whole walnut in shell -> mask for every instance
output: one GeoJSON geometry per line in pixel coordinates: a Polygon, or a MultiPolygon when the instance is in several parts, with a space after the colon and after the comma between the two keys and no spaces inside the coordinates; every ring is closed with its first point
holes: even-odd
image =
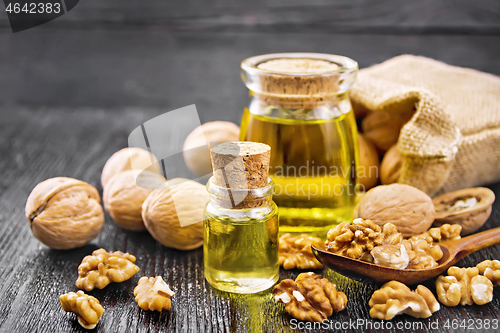
{"type": "Polygon", "coordinates": [[[403,159],[401,155],[398,150],[397,144],[395,144],[386,152],[382,160],[380,167],[380,179],[382,184],[385,185],[395,183],[397,183],[399,179],[403,162],[403,159]]]}
{"type": "Polygon", "coordinates": [[[142,204],[150,193],[155,189],[165,188],[166,179],[157,173],[148,171],[144,171],[135,178],[133,170],[128,170],[115,175],[108,181],[103,193],[103,200],[105,209],[110,215],[117,225],[125,229],[136,231],[145,230],[144,224],[142,220],[142,204]]]}
{"type": "Polygon", "coordinates": [[[381,226],[389,222],[397,226],[398,231],[406,238],[422,233],[429,229],[434,220],[435,210],[432,200],[427,194],[416,188],[408,185],[400,184],[393,184],[374,187],[362,196],[353,213],[353,218],[359,218],[368,219],[381,226]]]}
{"type": "Polygon", "coordinates": [[[209,175],[212,171],[211,163],[209,149],[212,148],[214,143],[231,142],[238,141],[240,132],[239,126],[231,122],[223,121],[214,121],[212,122],[208,122],[196,128],[189,134],[184,143],[183,150],[183,154],[186,165],[192,172],[200,176],[209,175]]]}
{"type": "Polygon", "coordinates": [[[95,187],[85,182],[76,179],[64,177],[56,177],[40,182],[31,192],[27,200],[25,208],[25,214],[35,237],[44,244],[54,249],[70,249],[80,247],[88,243],[98,235],[102,228],[105,221],[98,191],[95,187]]]}
{"type": "Polygon", "coordinates": [[[209,199],[209,195],[204,186],[194,181],[180,178],[175,178],[168,181],[165,189],[159,189],[152,191],[143,204],[142,211],[142,215],[145,226],[152,236],[164,246],[174,248],[181,250],[190,250],[202,246],[203,242],[203,216],[204,208],[209,199]]]}
{"type": "Polygon", "coordinates": [[[367,190],[371,188],[376,185],[378,181],[379,165],[379,157],[375,146],[360,133],[358,134],[359,141],[359,164],[357,168],[357,172],[358,180],[359,184],[363,186],[363,190],[367,190]]]}
{"type": "Polygon", "coordinates": [[[141,148],[133,147],[129,148],[124,148],[113,154],[106,163],[102,171],[101,178],[101,184],[104,189],[107,183],[114,175],[123,171],[132,170],[136,170],[136,175],[140,173],[141,171],[146,170],[160,174],[160,169],[157,158],[151,153],[141,148]]]}
{"type": "Polygon", "coordinates": [[[375,144],[379,151],[384,152],[397,142],[402,128],[411,118],[414,112],[413,109],[392,110],[393,112],[382,111],[370,112],[362,119],[362,127],[365,137],[375,144]]]}

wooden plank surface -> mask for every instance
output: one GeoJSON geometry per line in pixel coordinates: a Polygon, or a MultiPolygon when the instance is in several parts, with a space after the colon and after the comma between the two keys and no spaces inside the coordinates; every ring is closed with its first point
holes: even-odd
{"type": "MultiPolygon", "coordinates": [[[[145,121],[170,110],[196,103],[202,121],[227,120],[239,123],[242,110],[248,99],[247,92],[239,77],[239,62],[246,57],[262,53],[301,51],[333,53],[350,56],[365,67],[404,53],[424,55],[455,65],[473,68],[500,75],[500,8],[498,0],[401,2],[396,0],[372,1],[338,1],[314,0],[306,7],[299,1],[241,1],[213,0],[202,3],[187,0],[181,5],[168,2],[123,0],[86,0],[59,19],[37,28],[14,34],[9,30],[4,11],[0,14],[0,172],[0,332],[83,332],[75,318],[63,312],[57,299],[60,294],[76,290],[77,268],[83,257],[99,247],[130,252],[136,256],[141,272],[128,281],[91,292],[106,308],[97,332],[317,332],[330,330],[294,330],[282,305],[275,305],[269,292],[256,295],[239,296],[218,292],[207,285],[203,277],[203,257],[201,249],[185,252],[168,249],[160,245],[147,233],[134,233],[118,229],[108,215],[102,233],[86,247],[70,251],[51,250],[34,239],[24,216],[24,204],[32,188],[39,182],[54,176],[69,176],[89,182],[100,190],[100,172],[107,158],[126,145],[129,132],[145,121]],[[133,300],[133,289],[141,275],[162,275],[175,291],[172,310],[161,314],[141,311],[133,300]]],[[[398,333],[397,324],[423,325],[421,331],[444,333],[446,320],[500,319],[500,293],[496,287],[493,302],[483,306],[443,308],[428,320],[402,316],[392,321],[393,328],[385,331],[398,333]],[[438,327],[428,327],[434,321],[438,327]]],[[[376,286],[356,282],[326,270],[322,272],[348,295],[348,309],[329,318],[332,325],[366,318],[368,325],[378,322],[369,318],[367,303],[376,286]]],[[[462,266],[474,265],[485,259],[500,259],[500,249],[498,245],[474,254],[458,263],[462,266]]],[[[483,229],[500,226],[500,205],[497,201],[490,219],[483,229]]],[[[350,326],[341,331],[382,331],[375,328],[350,326]]],[[[295,278],[300,271],[282,271],[281,278],[295,278]]],[[[500,183],[490,187],[500,195],[500,183]]],[[[432,280],[425,284],[434,291],[432,280]]],[[[408,330],[418,331],[419,325],[408,330]]]]}
{"type": "MultiPolygon", "coordinates": [[[[222,293],[210,287],[203,278],[203,257],[201,249],[185,252],[164,248],[146,232],[138,233],[120,230],[107,215],[104,229],[97,238],[84,248],[68,251],[51,250],[33,238],[23,211],[25,200],[36,183],[53,176],[71,176],[91,183],[100,190],[100,171],[106,160],[113,152],[125,146],[128,132],[152,116],[153,112],[134,110],[107,111],[91,109],[73,112],[66,110],[17,110],[14,114],[3,108],[1,125],[0,166],[2,172],[0,202],[0,290],[0,331],[8,332],[83,332],[75,318],[63,312],[59,304],[58,296],[69,291],[76,291],[77,268],[83,257],[98,248],[125,251],[135,255],[141,272],[128,281],[89,292],[100,300],[106,310],[96,331],[103,332],[292,332],[293,324],[281,305],[276,305],[269,292],[247,296],[222,293]],[[139,278],[143,276],[162,275],[175,291],[172,311],[160,313],[140,311],[134,300],[133,290],[139,278]]],[[[317,271],[325,275],[348,295],[347,309],[330,317],[330,323],[348,323],[350,319],[365,319],[373,324],[378,321],[369,319],[367,303],[376,286],[369,284],[362,284],[343,277],[329,270],[317,271]]],[[[448,319],[500,319],[500,296],[496,287],[494,301],[486,305],[449,308],[444,307],[429,319],[417,319],[407,316],[398,316],[391,324],[418,323],[413,325],[428,325],[436,320],[442,331],[447,331],[443,327],[448,319]]],[[[467,267],[483,260],[500,258],[500,245],[473,254],[458,264],[467,267]]],[[[500,204],[497,200],[492,216],[483,229],[500,226],[500,204]]],[[[281,278],[295,278],[300,271],[282,271],[281,278]]],[[[500,193],[500,183],[492,187],[496,194],[500,193]]],[[[434,290],[433,279],[424,285],[434,290]]],[[[389,332],[398,332],[395,327],[389,332]]]]}

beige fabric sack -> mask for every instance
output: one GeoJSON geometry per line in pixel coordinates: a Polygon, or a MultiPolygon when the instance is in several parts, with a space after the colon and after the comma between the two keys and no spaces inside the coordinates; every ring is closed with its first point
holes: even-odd
{"type": "Polygon", "coordinates": [[[385,112],[391,117],[398,117],[402,113],[413,113],[412,117],[402,128],[398,142],[398,148],[403,158],[403,163],[399,182],[414,186],[432,195],[495,182],[500,180],[500,77],[474,70],[447,65],[438,61],[418,56],[402,55],[368,68],[360,70],[357,81],[350,92],[354,105],[372,112],[385,112]]]}

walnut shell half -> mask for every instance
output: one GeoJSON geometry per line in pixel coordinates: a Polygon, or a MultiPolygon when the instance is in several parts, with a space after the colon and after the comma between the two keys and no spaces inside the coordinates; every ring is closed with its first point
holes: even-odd
{"type": "Polygon", "coordinates": [[[95,187],[85,182],[76,179],[64,177],[56,177],[41,182],[31,192],[26,202],[25,213],[34,236],[44,244],[54,249],[71,249],[85,245],[98,235],[104,225],[104,216],[98,191],[95,187]]]}
{"type": "Polygon", "coordinates": [[[425,232],[431,225],[434,220],[435,210],[431,198],[424,192],[412,186],[401,184],[393,184],[374,187],[365,194],[361,198],[353,213],[353,217],[371,220],[378,225],[381,226],[389,222],[397,226],[398,231],[406,238],[425,232]]]}
{"type": "Polygon", "coordinates": [[[458,224],[462,226],[462,230],[461,235],[464,236],[473,233],[482,226],[488,219],[492,211],[492,205],[495,200],[495,193],[488,188],[478,187],[476,188],[468,188],[444,194],[433,199],[436,212],[434,225],[439,226],[446,224],[458,224]]]}
{"type": "Polygon", "coordinates": [[[159,189],[152,191],[143,204],[142,211],[143,222],[151,235],[164,246],[174,248],[181,250],[191,250],[199,247],[203,245],[203,213],[205,206],[209,199],[209,195],[204,186],[194,181],[180,178],[175,178],[168,181],[166,189],[159,189]]]}

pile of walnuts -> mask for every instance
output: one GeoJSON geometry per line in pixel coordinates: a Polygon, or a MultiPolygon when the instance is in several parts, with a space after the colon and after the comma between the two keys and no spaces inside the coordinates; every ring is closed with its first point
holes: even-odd
{"type": "Polygon", "coordinates": [[[500,262],[497,260],[485,260],[476,266],[468,268],[450,267],[447,272],[448,276],[439,276],[435,283],[438,296],[440,302],[449,307],[457,306],[458,304],[465,305],[470,305],[474,304],[481,305],[491,302],[493,295],[493,284],[499,285],[500,267],[500,262]]]}
{"type": "Polygon", "coordinates": [[[200,247],[203,243],[203,210],[209,196],[202,184],[186,179],[173,179],[168,181],[161,175],[157,158],[148,151],[138,148],[125,148],[112,155],[103,168],[101,181],[103,188],[103,199],[105,208],[117,225],[125,229],[137,231],[147,229],[152,236],[163,245],[182,250],[190,250],[200,247]]]}
{"type": "MultiPolygon", "coordinates": [[[[499,285],[500,269],[500,261],[496,260],[486,260],[474,267],[467,268],[451,267],[447,270],[448,276],[439,276],[435,282],[436,291],[439,302],[449,307],[453,307],[459,304],[464,305],[483,305],[492,301],[493,297],[493,285],[499,285]]],[[[420,284],[415,291],[411,291],[407,286],[402,283],[395,281],[389,281],[373,294],[369,302],[371,317],[384,320],[390,320],[396,315],[404,313],[417,318],[425,318],[430,317],[432,313],[439,310],[440,306],[433,293],[420,284]]]]}
{"type": "Polygon", "coordinates": [[[403,160],[397,148],[397,144],[402,127],[410,120],[413,115],[414,110],[409,108],[397,113],[389,113],[385,111],[372,112],[362,107],[361,105],[353,104],[356,117],[361,124],[359,136],[360,164],[360,168],[358,168],[358,177],[362,186],[367,190],[374,186],[379,182],[384,185],[398,182],[398,181],[403,160]]]}
{"type": "MultiPolygon", "coordinates": [[[[426,269],[436,267],[443,254],[439,242],[459,240],[463,231],[462,224],[440,223],[431,228],[436,212],[433,200],[425,193],[411,186],[400,184],[392,184],[373,188],[363,196],[354,211],[354,220],[350,223],[341,223],[328,232],[326,240],[322,245],[319,238],[304,234],[297,236],[286,234],[281,236],[279,248],[280,264],[286,269],[319,269],[323,266],[315,260],[311,247],[359,260],[367,261],[374,264],[399,269],[426,269]]],[[[491,301],[493,284],[500,284],[500,261],[484,261],[475,268],[463,268],[451,267],[448,272],[448,276],[441,276],[436,281],[437,300],[431,291],[420,285],[413,292],[405,285],[396,281],[387,282],[381,289],[374,293],[369,303],[371,317],[388,321],[398,314],[404,313],[419,318],[427,318],[440,308],[439,302],[448,306],[454,306],[458,304],[485,304],[491,301]]],[[[312,293],[300,283],[303,273],[295,280],[283,280],[274,290],[275,301],[285,303],[285,310],[296,319],[311,321],[321,321],[331,313],[311,303],[303,293],[312,293]]],[[[447,204],[458,206],[462,202],[446,199],[447,204]]],[[[318,293],[318,298],[322,298],[321,289],[317,286],[314,293],[318,293]]],[[[481,191],[483,189],[467,189],[469,194],[481,191]]],[[[336,296],[335,300],[342,302],[342,296],[336,296]]]]}
{"type": "MultiPolygon", "coordinates": [[[[101,178],[104,208],[119,227],[134,231],[148,230],[153,237],[165,246],[183,250],[190,250],[200,247],[203,243],[203,209],[210,196],[203,185],[187,179],[173,179],[168,181],[161,175],[157,157],[142,148],[125,148],[110,156],[102,171],[101,178]]],[[[105,220],[99,193],[95,187],[85,182],[76,179],[64,177],[56,177],[41,182],[32,191],[27,200],[25,213],[34,235],[41,242],[54,249],[70,249],[83,246],[96,237],[102,229],[105,220]]]]}
{"type": "Polygon", "coordinates": [[[398,232],[398,228],[393,223],[387,223],[381,228],[372,221],[359,218],[354,220],[352,224],[342,223],[329,231],[325,243],[327,251],[340,255],[360,260],[371,262],[378,265],[401,269],[422,269],[435,267],[444,254],[439,246],[434,244],[434,242],[456,239],[460,238],[461,225],[444,225],[438,228],[432,228],[421,234],[413,236],[404,240],[402,234],[398,232]]]}
{"type": "MultiPolygon", "coordinates": [[[[91,291],[95,288],[102,289],[112,282],[120,283],[130,279],[134,275],[140,271],[140,268],[134,264],[136,260],[135,256],[120,251],[108,252],[103,249],[97,249],[91,255],[85,256],[78,268],[78,278],[75,283],[78,288],[91,291]]],[[[175,294],[160,276],[148,278],[144,276],[139,279],[137,287],[134,290],[135,299],[141,309],[146,310],[154,310],[159,311],[171,309],[171,302],[170,298],[175,294]]],[[[76,314],[78,321],[83,328],[90,329],[95,328],[104,311],[98,300],[94,297],[86,294],[81,289],[76,292],[70,292],[59,297],[61,305],[64,311],[76,314]]]]}
{"type": "MultiPolygon", "coordinates": [[[[311,246],[355,259],[368,261],[378,265],[401,269],[421,269],[435,267],[443,254],[437,242],[459,239],[462,231],[462,225],[442,223],[451,217],[447,215],[442,219],[439,227],[430,228],[438,213],[459,210],[482,209],[472,198],[483,198],[478,194],[471,197],[433,200],[425,193],[409,185],[392,184],[398,181],[402,160],[396,145],[401,128],[411,117],[411,113],[390,117],[382,112],[363,114],[360,142],[361,167],[377,166],[382,155],[380,178],[367,175],[358,177],[367,190],[378,183],[391,184],[373,188],[364,195],[355,209],[353,224],[342,223],[328,232],[326,242],[309,235],[281,235],[279,243],[279,264],[285,269],[322,269],[323,265],[317,260],[311,250],[311,246]]],[[[189,180],[175,179],[168,181],[161,175],[157,158],[148,151],[138,148],[125,148],[112,155],[104,166],[101,177],[104,209],[121,228],[134,231],[148,230],[151,235],[164,246],[185,250],[197,248],[203,244],[203,209],[209,197],[204,186],[189,180]]],[[[73,178],[59,177],[49,179],[37,185],[28,197],[25,213],[35,237],[53,249],[70,249],[85,245],[98,235],[104,224],[104,212],[98,190],[92,185],[73,178]]],[[[111,252],[99,249],[84,258],[78,269],[77,287],[82,290],[60,295],[62,310],[75,313],[80,324],[89,330],[96,326],[104,310],[96,298],[85,293],[95,288],[102,289],[112,282],[119,283],[128,280],[140,271],[134,256],[119,251],[111,252]]],[[[318,322],[346,308],[347,296],[326,278],[311,272],[299,274],[295,281],[288,278],[273,288],[274,301],[285,304],[285,310],[296,319],[318,322]]],[[[500,285],[500,262],[487,260],[471,268],[450,267],[447,276],[439,276],[435,284],[439,301],[446,306],[485,304],[493,299],[493,285],[500,285]]],[[[441,307],[431,291],[420,285],[413,291],[401,283],[391,280],[373,294],[369,302],[371,317],[386,320],[403,313],[419,318],[428,318],[441,307]]],[[[161,311],[170,309],[173,292],[161,276],[151,277],[142,276],[133,292],[140,309],[161,311]]],[[[463,216],[450,218],[459,221],[467,220],[467,233],[475,231],[491,214],[491,207],[472,223],[463,216]]],[[[199,161],[185,154],[189,169],[205,174],[207,161],[199,161]]],[[[190,136],[186,147],[196,147],[203,129],[199,129],[190,136]]],[[[228,136],[235,137],[238,130],[234,124],[228,136]]],[[[214,133],[222,124],[216,124],[211,127],[214,133]]],[[[491,195],[487,194],[488,199],[483,201],[491,204],[491,195]]]]}

